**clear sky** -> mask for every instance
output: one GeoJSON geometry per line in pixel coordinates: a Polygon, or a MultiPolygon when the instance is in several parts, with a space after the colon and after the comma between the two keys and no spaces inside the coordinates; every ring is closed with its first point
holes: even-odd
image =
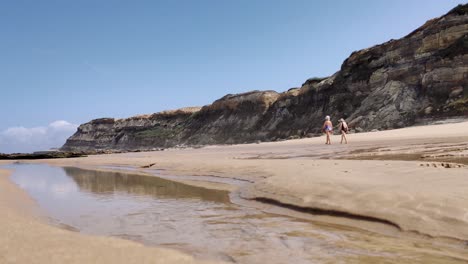
{"type": "Polygon", "coordinates": [[[0,112],[0,152],[31,151],[61,145],[66,137],[74,132],[75,125],[100,117],[123,117],[188,106],[199,106],[208,104],[228,93],[239,93],[257,89],[282,91],[299,86],[309,77],[328,76],[339,70],[341,64],[353,51],[405,36],[429,19],[443,15],[463,0],[367,0],[329,0],[325,1],[301,0],[160,0],[143,1],[69,0],[43,1],[0,0],[0,83],[1,91],[0,112]]]}

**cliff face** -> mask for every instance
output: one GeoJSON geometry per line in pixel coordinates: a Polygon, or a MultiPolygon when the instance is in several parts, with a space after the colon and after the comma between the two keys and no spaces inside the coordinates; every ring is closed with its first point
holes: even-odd
{"type": "Polygon", "coordinates": [[[97,119],[80,126],[75,134],[66,141],[63,150],[85,151],[103,149],[120,150],[148,149],[180,145],[221,144],[252,142],[258,140],[266,141],[295,136],[299,137],[320,132],[321,124],[325,115],[331,115],[334,121],[342,117],[348,120],[349,124],[358,131],[397,128],[412,125],[421,120],[454,116],[468,116],[468,3],[457,7],[444,16],[429,21],[406,37],[352,53],[344,62],[340,70],[331,77],[320,79],[309,79],[299,88],[282,93],[271,91],[257,91],[234,95],[227,95],[211,104],[200,108],[184,109],[122,119],[97,119]]]}
{"type": "Polygon", "coordinates": [[[78,151],[111,150],[135,150],[139,149],[150,150],[154,148],[176,146],[181,140],[183,126],[184,122],[195,112],[200,108],[186,108],[173,111],[167,111],[150,115],[142,115],[124,119],[104,118],[93,120],[79,126],[76,133],[67,140],[62,150],[69,151],[73,150],[78,151]]]}

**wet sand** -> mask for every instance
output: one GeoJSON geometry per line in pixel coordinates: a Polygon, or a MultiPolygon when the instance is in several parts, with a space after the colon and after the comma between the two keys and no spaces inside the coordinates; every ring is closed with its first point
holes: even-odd
{"type": "MultiPolygon", "coordinates": [[[[332,138],[333,145],[326,146],[324,137],[268,143],[226,146],[213,146],[196,149],[170,149],[165,151],[100,155],[81,158],[41,161],[54,165],[115,170],[121,167],[133,167],[137,172],[147,173],[156,168],[161,176],[191,184],[229,190],[237,194],[239,203],[260,201],[287,207],[312,216],[313,220],[349,225],[386,234],[395,229],[402,234],[413,234],[430,239],[446,239],[461,247],[468,239],[468,167],[463,165],[468,157],[468,122],[408,128],[396,130],[348,135],[349,145],[339,145],[339,135],[332,138]],[[392,154],[391,161],[385,160],[384,154],[392,154]],[[412,161],[399,161],[394,159],[409,159],[412,161]],[[140,168],[155,163],[151,168],[140,168]],[[237,185],[231,182],[245,183],[237,185]],[[407,158],[416,156],[420,158],[407,158]]],[[[139,250],[148,251],[154,250],[153,254],[159,254],[159,249],[150,249],[125,241],[110,239],[106,242],[108,238],[89,237],[64,231],[33,221],[30,216],[22,216],[23,222],[8,218],[0,220],[5,224],[40,225],[38,230],[49,229],[63,236],[65,242],[69,236],[79,236],[94,243],[104,243],[110,251],[120,243],[128,243],[139,250]]],[[[16,205],[9,204],[5,199],[0,200],[13,217],[20,218],[16,205]]],[[[24,195],[17,191],[1,195],[9,198],[24,195]]],[[[2,176],[0,187],[8,186],[8,182],[2,176]]],[[[265,207],[269,210],[283,211],[277,206],[265,207]]],[[[457,258],[468,259],[463,253],[457,253],[457,258]]],[[[30,241],[22,244],[31,247],[30,241]]],[[[34,233],[31,229],[24,234],[34,233]]]]}
{"type": "Polygon", "coordinates": [[[140,244],[126,240],[115,238],[90,236],[50,226],[36,214],[30,214],[38,211],[33,201],[15,185],[8,180],[9,171],[0,170],[0,210],[2,214],[0,218],[0,263],[130,263],[205,263],[195,260],[192,256],[170,249],[146,247],[140,244]]]}

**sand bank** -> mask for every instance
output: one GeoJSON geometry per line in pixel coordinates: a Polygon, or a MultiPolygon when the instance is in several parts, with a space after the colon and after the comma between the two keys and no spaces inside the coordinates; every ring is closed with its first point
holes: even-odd
{"type": "Polygon", "coordinates": [[[405,231],[413,231],[437,237],[451,237],[463,240],[468,240],[468,179],[468,169],[449,169],[418,166],[412,162],[396,161],[352,161],[342,160],[338,161],[326,160],[311,162],[304,160],[297,166],[281,166],[283,160],[275,161],[274,176],[265,179],[248,186],[243,192],[245,198],[266,199],[304,208],[310,208],[322,210],[319,214],[342,214],[346,217],[365,217],[372,221],[385,222],[396,226],[405,231]],[[278,175],[288,175],[287,177],[278,175]]]}

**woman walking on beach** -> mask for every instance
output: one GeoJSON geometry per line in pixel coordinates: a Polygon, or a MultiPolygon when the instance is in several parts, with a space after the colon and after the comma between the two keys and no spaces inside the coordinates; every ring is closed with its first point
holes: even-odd
{"type": "Polygon", "coordinates": [[[342,118],[339,120],[340,124],[340,130],[339,128],[341,135],[341,141],[340,145],[341,144],[343,143],[343,139],[345,140],[345,144],[347,144],[347,140],[346,135],[348,132],[348,126],[344,119],[342,118]]]}
{"type": "Polygon", "coordinates": [[[330,120],[330,116],[326,116],[325,119],[325,121],[323,125],[322,130],[326,135],[326,144],[331,144],[330,135],[333,131],[333,126],[331,121],[330,120]]]}

